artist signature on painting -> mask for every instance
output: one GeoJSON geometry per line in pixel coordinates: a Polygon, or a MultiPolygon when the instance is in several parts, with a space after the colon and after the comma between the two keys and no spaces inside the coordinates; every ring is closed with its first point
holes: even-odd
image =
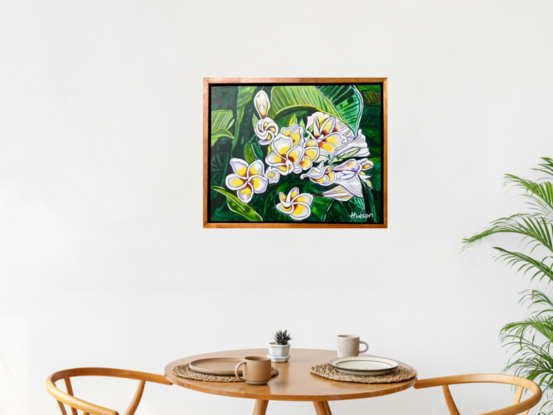
{"type": "Polygon", "coordinates": [[[366,219],[370,217],[372,217],[372,213],[370,214],[365,213],[367,212],[355,213],[357,212],[352,212],[350,215],[350,219],[366,219]]]}

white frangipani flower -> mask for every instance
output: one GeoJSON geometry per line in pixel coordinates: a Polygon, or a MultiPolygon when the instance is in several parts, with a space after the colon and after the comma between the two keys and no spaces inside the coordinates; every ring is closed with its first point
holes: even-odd
{"type": "Polygon", "coordinates": [[[326,117],[314,118],[312,123],[313,129],[313,139],[317,141],[317,146],[325,153],[333,156],[336,152],[336,150],[346,144],[347,140],[342,134],[335,129],[337,121],[335,117],[331,117],[326,114],[326,117]]]}
{"type": "Polygon", "coordinates": [[[311,168],[307,173],[300,175],[301,179],[309,178],[313,182],[324,186],[328,186],[332,184],[336,181],[336,175],[333,171],[333,166],[325,166],[323,161],[316,167],[311,168]]]}
{"type": "Polygon", "coordinates": [[[344,202],[348,201],[355,196],[342,186],[337,186],[335,187],[322,193],[322,197],[332,198],[336,200],[344,202]]]}
{"type": "Polygon", "coordinates": [[[349,154],[349,156],[362,157],[367,157],[370,153],[366,139],[365,135],[359,129],[357,137],[354,137],[346,142],[346,144],[339,148],[336,152],[336,157],[349,154]]]}
{"type": "Polygon", "coordinates": [[[271,184],[278,183],[278,182],[280,178],[280,173],[278,169],[271,167],[269,168],[268,168],[266,173],[265,176],[271,184]]]}
{"type": "Polygon", "coordinates": [[[293,139],[282,134],[279,134],[272,144],[273,151],[267,155],[265,160],[268,165],[278,170],[281,174],[285,176],[294,171],[304,157],[305,151],[304,147],[300,144],[293,146],[293,139]]]}
{"type": "Polygon", "coordinates": [[[255,95],[254,101],[255,107],[260,117],[260,118],[264,118],[268,115],[270,107],[270,101],[268,96],[266,92],[262,90],[255,95]]]}
{"type": "Polygon", "coordinates": [[[255,133],[258,138],[261,145],[270,145],[278,133],[278,126],[273,119],[267,116],[270,108],[270,103],[268,95],[263,91],[259,91],[254,98],[254,105],[260,117],[255,126],[255,133]]]}
{"type": "Polygon", "coordinates": [[[242,159],[234,158],[229,161],[234,172],[226,177],[225,183],[228,188],[232,190],[237,190],[237,195],[240,200],[246,204],[250,202],[254,193],[259,194],[265,192],[268,186],[268,180],[264,175],[264,165],[260,160],[256,160],[250,165],[242,159]]]}
{"type": "Polygon", "coordinates": [[[267,117],[265,118],[259,119],[256,125],[255,129],[255,133],[258,138],[261,145],[267,145],[271,144],[275,137],[278,133],[278,126],[271,118],[267,117]]]}
{"type": "Polygon", "coordinates": [[[327,152],[337,157],[345,155],[351,152],[350,156],[354,155],[357,157],[365,157],[369,155],[369,150],[366,138],[359,129],[357,137],[347,125],[340,120],[326,113],[320,112],[316,112],[307,118],[307,128],[313,125],[313,135],[319,141],[319,146],[327,152]],[[335,147],[333,152],[331,145],[335,147]],[[338,133],[339,140],[336,139],[338,133]]]}
{"type": "Polygon", "coordinates": [[[336,184],[340,185],[343,189],[351,194],[351,196],[363,197],[361,179],[370,187],[373,187],[369,180],[369,176],[365,174],[364,170],[372,169],[373,163],[367,159],[357,160],[351,159],[333,168],[333,172],[336,174],[336,184]]]}
{"type": "Polygon", "coordinates": [[[312,139],[306,140],[304,136],[304,129],[296,123],[291,126],[287,127],[281,129],[281,134],[292,139],[293,143],[293,146],[300,145],[304,146],[304,154],[298,165],[294,168],[293,172],[297,174],[312,167],[315,160],[319,157],[320,151],[319,147],[317,145],[317,141],[312,139]]]}
{"type": "Polygon", "coordinates": [[[299,189],[295,187],[286,195],[280,191],[279,196],[280,203],[276,206],[279,211],[290,216],[293,220],[303,220],[310,216],[311,212],[311,205],[313,201],[313,196],[306,193],[299,194],[299,189]]]}
{"type": "Polygon", "coordinates": [[[280,130],[281,134],[292,139],[293,141],[293,145],[303,144],[304,140],[304,129],[300,126],[298,124],[294,124],[288,127],[284,127],[280,130]]]}

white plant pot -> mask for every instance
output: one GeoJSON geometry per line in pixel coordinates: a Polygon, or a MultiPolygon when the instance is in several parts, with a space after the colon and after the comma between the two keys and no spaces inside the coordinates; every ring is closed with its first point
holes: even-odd
{"type": "Polygon", "coordinates": [[[279,345],[275,343],[270,343],[268,344],[269,352],[270,356],[278,358],[288,357],[291,344],[281,345],[279,345]]]}

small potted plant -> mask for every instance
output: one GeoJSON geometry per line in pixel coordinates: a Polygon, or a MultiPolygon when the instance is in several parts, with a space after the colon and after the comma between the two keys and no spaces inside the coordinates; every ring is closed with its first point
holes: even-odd
{"type": "Polygon", "coordinates": [[[277,331],[274,336],[274,342],[269,343],[269,354],[273,361],[278,361],[283,362],[288,361],[289,357],[290,357],[289,352],[291,346],[288,341],[292,340],[291,335],[285,330],[283,331],[277,331]]]}

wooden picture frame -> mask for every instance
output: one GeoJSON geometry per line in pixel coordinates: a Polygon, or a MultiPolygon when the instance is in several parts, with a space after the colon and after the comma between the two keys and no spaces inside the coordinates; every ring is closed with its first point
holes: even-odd
{"type": "MultiPolygon", "coordinates": [[[[203,227],[206,228],[387,228],[387,216],[388,212],[387,187],[388,182],[387,169],[387,131],[388,127],[387,122],[387,78],[204,78],[203,83],[204,125],[204,144],[203,167],[203,227]],[[318,88],[317,91],[332,89],[334,85],[336,89],[350,87],[356,90],[358,94],[362,97],[362,102],[368,102],[366,96],[370,101],[371,93],[375,98],[375,102],[380,99],[379,104],[372,104],[381,106],[381,124],[379,124],[380,135],[380,153],[378,158],[379,186],[379,213],[380,217],[371,221],[371,217],[377,217],[374,203],[370,206],[374,215],[368,213],[361,218],[365,222],[348,223],[344,222],[332,223],[317,221],[313,222],[309,221],[305,222],[300,220],[296,220],[297,217],[301,217],[301,212],[294,217],[292,217],[293,221],[282,222],[272,221],[248,221],[249,216],[245,216],[244,211],[232,200],[238,200],[238,202],[243,202],[242,197],[246,198],[246,204],[252,199],[247,199],[248,195],[243,196],[243,194],[238,195],[239,191],[235,194],[241,199],[233,198],[229,195],[231,187],[227,188],[230,190],[218,194],[215,192],[223,192],[223,186],[213,186],[211,180],[214,169],[211,164],[211,150],[214,140],[218,140],[219,135],[225,140],[230,140],[224,136],[232,136],[230,130],[235,128],[234,123],[230,123],[234,127],[227,129],[217,129],[215,137],[212,137],[212,132],[211,130],[214,117],[212,114],[212,92],[213,88],[219,88],[215,91],[228,91],[217,87],[236,87],[237,90],[242,91],[246,90],[250,91],[257,87],[255,91],[266,90],[270,89],[272,99],[275,90],[281,91],[287,88],[293,88],[296,86],[305,86],[311,88],[318,88]],[[212,193],[218,197],[222,196],[227,198],[226,202],[228,206],[219,208],[220,210],[224,209],[232,212],[230,215],[227,211],[227,216],[234,214],[232,221],[218,220],[214,220],[215,215],[212,210],[210,202],[213,197],[212,193]],[[358,88],[364,88],[370,85],[380,85],[380,98],[377,93],[363,90],[361,94],[358,88]],[[245,218],[238,221],[236,213],[239,213],[245,218]],[[251,88],[242,88],[250,85],[251,88]]],[[[267,98],[268,94],[255,94],[255,103],[253,96],[254,92],[252,92],[250,102],[252,102],[257,112],[253,111],[254,114],[248,122],[251,123],[253,130],[257,133],[256,126],[258,126],[260,132],[263,128],[259,123],[266,119],[274,121],[265,114],[258,112],[266,108],[268,114],[269,110],[264,104],[263,97],[267,98]],[[257,117],[258,124],[254,125],[257,117]],[[254,116],[259,115],[259,117],[254,116]]],[[[376,174],[372,174],[371,176],[367,175],[362,175],[369,180],[359,180],[362,184],[364,183],[368,186],[362,186],[364,189],[362,198],[365,202],[368,200],[373,200],[372,195],[376,188],[374,184],[370,181],[376,174]],[[366,198],[368,193],[371,199],[366,198]],[[367,192],[367,188],[372,191],[367,192]]],[[[283,127],[277,126],[277,131],[285,131],[286,129],[299,128],[296,124],[291,123],[297,119],[291,114],[289,123],[287,127],[283,127]]],[[[288,209],[285,199],[281,199],[282,202],[279,213],[282,218],[289,219],[285,214],[280,214],[286,209],[288,209]]],[[[282,146],[276,141],[262,148],[267,152],[277,152],[271,147],[274,143],[276,147],[282,146]]],[[[369,161],[365,163],[371,163],[372,167],[367,164],[367,171],[370,175],[375,165],[374,161],[369,161]]],[[[289,193],[299,201],[304,194],[297,195],[293,190],[289,193]]],[[[315,194],[317,200],[325,200],[328,198],[322,194],[315,194]]],[[[304,126],[301,132],[302,136],[305,133],[309,134],[308,130],[309,126],[305,127],[305,122],[303,122],[304,126]]],[[[338,199],[341,195],[330,197],[334,199],[329,203],[333,203],[343,199],[338,199]]],[[[255,193],[255,187],[250,187],[250,198],[258,196],[252,193],[253,188],[255,193]]],[[[308,205],[310,214],[315,212],[315,206],[308,205]]],[[[368,212],[367,203],[358,202],[365,207],[365,212],[368,212]]],[[[316,119],[314,123],[323,123],[325,119],[316,119]]],[[[303,208],[302,204],[297,201],[297,205],[291,207],[303,208]]],[[[363,110],[365,110],[365,107],[361,107],[359,118],[361,120],[363,110]]],[[[283,192],[279,192],[278,198],[286,197],[283,192]]],[[[357,218],[354,220],[361,220],[351,212],[350,217],[357,218]]],[[[337,105],[328,107],[336,111],[335,108],[341,108],[337,105]]],[[[336,125],[346,126],[345,122],[340,125],[340,121],[336,121],[336,125]]],[[[327,117],[329,115],[321,111],[316,114],[321,114],[327,117]]],[[[269,171],[272,167],[269,168],[263,177],[268,177],[269,171]]],[[[241,160],[247,168],[249,162],[241,160]]],[[[231,183],[227,175],[225,183],[231,183]]],[[[301,172],[306,176],[305,172],[311,172],[309,169],[301,172]]],[[[352,197],[352,201],[359,198],[358,196],[352,197]]],[[[312,218],[308,220],[316,220],[314,213],[312,218]]],[[[247,117],[246,110],[241,114],[247,117]]],[[[234,163],[231,168],[236,172],[234,163]]],[[[346,117],[338,118],[337,115],[336,120],[344,119],[346,117]]],[[[356,126],[361,127],[360,120],[356,126]]],[[[249,209],[249,205],[240,205],[245,207],[249,209]]],[[[303,161],[310,162],[306,159],[306,154],[303,161]]],[[[312,130],[315,128],[314,125],[310,125],[312,130]]],[[[225,176],[219,175],[219,180],[225,176]]],[[[253,213],[260,217],[262,217],[254,211],[253,213]]],[[[352,128],[347,131],[351,134],[352,128]]],[[[257,161],[254,156],[251,160],[257,161]]],[[[279,102],[275,97],[274,102],[279,102]]],[[[356,156],[349,156],[345,155],[346,158],[356,156]]],[[[297,89],[299,92],[305,89],[297,89]]],[[[244,125],[248,128],[250,126],[243,124],[239,125],[244,125]]],[[[358,134],[362,134],[360,128],[358,134]]],[[[312,163],[313,169],[316,163],[312,163]]],[[[309,179],[305,179],[309,183],[311,175],[309,179]]],[[[365,141],[371,142],[370,138],[365,141]]],[[[248,176],[250,173],[250,169],[248,169],[248,176]]],[[[233,146],[236,142],[231,142],[233,146]]],[[[321,149],[321,154],[325,150],[321,149]]],[[[314,201],[313,196],[310,201],[314,201]]],[[[328,208],[330,212],[332,206],[328,208]]],[[[255,143],[252,142],[252,148],[255,143]]],[[[287,167],[278,167],[284,169],[287,167]]],[[[337,206],[346,206],[338,204],[337,206]]],[[[295,212],[302,209],[296,209],[295,212]]],[[[322,166],[324,169],[324,161],[322,166]]],[[[255,152],[251,151],[252,155],[255,152]]],[[[231,159],[236,161],[236,158],[231,159]]],[[[299,170],[299,167],[294,167],[299,170]]],[[[332,161],[334,159],[330,156],[332,161]]],[[[252,112],[250,107],[250,113],[252,112]]],[[[319,118],[323,117],[319,115],[319,118]]],[[[363,160],[369,160],[366,158],[363,160]]],[[[229,170],[232,174],[232,170],[229,170]]],[[[360,174],[364,174],[362,171],[360,174]]],[[[325,180],[327,177],[323,177],[325,180]]],[[[290,199],[293,201],[296,199],[290,199]]]]}

